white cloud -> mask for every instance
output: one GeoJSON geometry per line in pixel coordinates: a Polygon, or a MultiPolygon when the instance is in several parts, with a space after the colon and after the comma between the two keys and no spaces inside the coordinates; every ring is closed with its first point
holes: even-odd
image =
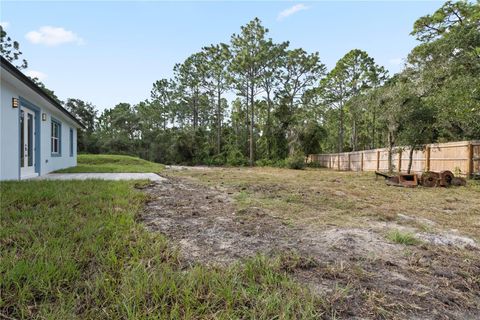
{"type": "Polygon", "coordinates": [[[1,25],[3,29],[7,29],[10,25],[10,23],[6,21],[2,21],[1,23],[0,21],[0,25],[1,25]]]}
{"type": "Polygon", "coordinates": [[[41,81],[42,81],[47,78],[47,75],[44,73],[39,71],[33,70],[28,70],[24,72],[26,75],[32,78],[37,78],[41,81]]]}
{"type": "Polygon", "coordinates": [[[74,43],[78,45],[84,44],[84,40],[74,33],[61,27],[44,26],[37,30],[28,32],[25,37],[32,43],[37,44],[42,44],[48,46],[56,46],[61,44],[70,43],[74,43]]]}
{"type": "Polygon", "coordinates": [[[402,65],[404,61],[403,58],[392,58],[394,59],[390,59],[388,62],[392,65],[398,66],[402,65]]]}
{"type": "Polygon", "coordinates": [[[303,4],[297,4],[280,12],[277,18],[277,20],[282,20],[300,11],[306,10],[310,8],[303,4]]]}

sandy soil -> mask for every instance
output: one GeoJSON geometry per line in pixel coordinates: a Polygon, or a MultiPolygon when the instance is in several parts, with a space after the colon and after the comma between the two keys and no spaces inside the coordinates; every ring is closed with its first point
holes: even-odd
{"type": "MultiPolygon", "coordinates": [[[[480,319],[480,251],[475,240],[460,235],[432,234],[412,229],[423,243],[415,246],[407,246],[390,242],[385,238],[384,230],[392,227],[395,222],[374,222],[367,228],[342,228],[335,226],[328,228],[320,228],[310,225],[292,224],[270,211],[256,207],[238,209],[231,197],[236,191],[219,186],[209,187],[188,179],[170,176],[167,181],[152,184],[147,190],[151,198],[146,207],[142,219],[148,230],[165,234],[178,247],[185,264],[227,265],[260,253],[281,258],[283,269],[297,280],[309,286],[314,293],[323,296],[332,309],[332,313],[342,318],[358,317],[363,318],[398,318],[439,319],[480,319]]],[[[405,214],[401,219],[416,219],[405,214]]],[[[277,190],[267,190],[272,194],[277,190]]]]}

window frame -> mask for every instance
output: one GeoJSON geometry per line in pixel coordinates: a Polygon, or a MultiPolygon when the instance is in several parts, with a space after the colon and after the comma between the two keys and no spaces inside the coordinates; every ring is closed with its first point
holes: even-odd
{"type": "Polygon", "coordinates": [[[61,157],[62,153],[61,143],[62,141],[62,132],[61,134],[62,125],[60,121],[55,119],[52,116],[51,123],[51,136],[50,140],[51,148],[51,156],[54,157],[61,157]],[[54,134],[54,127],[57,126],[58,128],[58,137],[56,137],[52,134],[54,134]],[[54,148],[54,139],[58,140],[57,141],[57,147],[58,149],[55,153],[54,148]]]}
{"type": "Polygon", "coordinates": [[[72,128],[70,128],[69,131],[69,137],[70,147],[69,145],[70,149],[69,152],[70,157],[73,157],[74,155],[74,132],[72,128]]]}

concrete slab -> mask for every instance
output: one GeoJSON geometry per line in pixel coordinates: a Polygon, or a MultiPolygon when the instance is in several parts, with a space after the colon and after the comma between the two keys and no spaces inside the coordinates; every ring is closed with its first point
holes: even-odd
{"type": "Polygon", "coordinates": [[[163,181],[168,180],[154,173],[50,173],[48,174],[33,178],[30,180],[86,180],[90,179],[111,180],[144,180],[159,181],[163,181]]]}

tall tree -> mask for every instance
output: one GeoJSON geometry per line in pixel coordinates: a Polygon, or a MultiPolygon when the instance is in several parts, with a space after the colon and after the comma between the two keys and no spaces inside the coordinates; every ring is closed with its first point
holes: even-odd
{"type": "MultiPolygon", "coordinates": [[[[348,100],[357,95],[373,87],[378,86],[386,79],[387,73],[383,67],[377,65],[374,61],[365,51],[354,49],[349,52],[337,62],[335,68],[328,73],[325,79],[321,80],[321,92],[326,103],[339,110],[338,143],[338,152],[343,152],[344,140],[345,118],[345,106],[348,100]]],[[[357,120],[354,116],[352,125],[353,137],[352,149],[357,150],[357,127],[357,120]]]]}
{"type": "Polygon", "coordinates": [[[216,153],[220,155],[221,149],[221,137],[223,116],[222,99],[222,94],[226,92],[229,88],[229,82],[228,69],[232,56],[228,45],[222,43],[218,45],[212,45],[203,49],[206,66],[206,72],[205,85],[210,93],[215,96],[216,104],[216,153]]]}
{"type": "Polygon", "coordinates": [[[476,139],[480,134],[480,81],[480,30],[480,2],[461,1],[455,2],[447,1],[444,5],[432,14],[420,18],[415,22],[412,34],[422,43],[413,49],[408,58],[410,78],[417,83],[417,87],[422,90],[421,94],[427,104],[438,110],[438,122],[436,126],[442,140],[453,140],[465,138],[476,139]]]}
{"type": "Polygon", "coordinates": [[[195,53],[187,58],[182,64],[175,64],[174,70],[175,78],[178,84],[178,89],[183,99],[188,105],[191,112],[191,122],[195,131],[199,124],[200,102],[200,98],[202,94],[202,84],[204,83],[205,73],[205,58],[203,53],[195,53]]]}
{"type": "Polygon", "coordinates": [[[250,114],[249,155],[249,162],[252,167],[254,165],[255,157],[254,151],[255,147],[254,133],[255,121],[255,104],[256,96],[260,93],[261,89],[260,83],[265,73],[263,67],[268,55],[267,44],[271,39],[265,39],[269,29],[263,28],[260,19],[256,18],[249,22],[246,26],[242,26],[240,34],[234,34],[231,39],[231,43],[233,58],[230,69],[234,74],[234,78],[238,88],[244,87],[247,91],[242,93],[247,95],[247,109],[249,109],[250,114]]]}
{"type": "Polygon", "coordinates": [[[274,97],[278,94],[280,82],[281,82],[282,74],[285,70],[283,67],[285,59],[286,51],[290,43],[286,42],[275,44],[270,41],[265,44],[267,54],[263,66],[263,76],[260,81],[260,85],[265,93],[266,107],[266,115],[264,132],[265,132],[266,155],[267,159],[271,159],[272,133],[272,111],[274,107],[274,97]]]}
{"type": "Polygon", "coordinates": [[[96,144],[96,140],[94,137],[95,125],[97,116],[97,112],[95,106],[80,99],[69,98],[64,105],[65,108],[78,119],[79,119],[86,128],[77,131],[78,136],[77,138],[79,151],[84,152],[97,152],[96,144]]]}
{"type": "Polygon", "coordinates": [[[151,91],[152,105],[150,108],[154,108],[156,111],[156,117],[153,118],[158,120],[158,122],[162,123],[163,130],[166,130],[169,120],[172,116],[173,107],[175,96],[175,84],[170,80],[166,79],[162,79],[155,82],[151,91]]]}
{"type": "Polygon", "coordinates": [[[319,54],[315,53],[309,54],[302,49],[287,50],[283,65],[284,71],[281,77],[281,87],[279,93],[287,107],[289,117],[287,128],[287,133],[289,144],[289,154],[292,155],[296,150],[296,141],[298,141],[298,135],[294,129],[294,125],[298,122],[294,115],[298,115],[296,107],[306,91],[310,88],[324,76],[326,68],[320,61],[319,54]]]}

